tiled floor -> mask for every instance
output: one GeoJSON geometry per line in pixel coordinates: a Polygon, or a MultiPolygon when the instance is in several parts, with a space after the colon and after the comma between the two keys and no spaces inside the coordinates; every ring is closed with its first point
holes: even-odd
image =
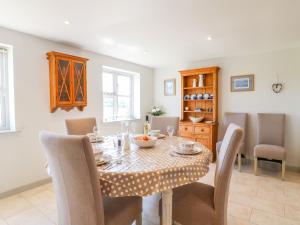
{"type": "MultiPolygon", "coordinates": [[[[280,176],[280,166],[272,163],[263,162],[263,170],[259,170],[259,176],[254,176],[250,165],[243,166],[242,172],[239,172],[235,169],[232,176],[229,199],[228,219],[229,225],[300,225],[300,174],[295,172],[288,171],[286,175],[286,181],[281,181],[280,176]]],[[[0,225],[51,225],[56,224],[57,219],[55,197],[51,184],[47,184],[25,192],[0,200],[0,225]]],[[[143,219],[144,225],[154,225],[159,224],[158,211],[157,212],[159,195],[144,198],[144,208],[143,219]]],[[[209,184],[213,184],[214,168],[212,163],[210,171],[201,181],[209,184]]]]}

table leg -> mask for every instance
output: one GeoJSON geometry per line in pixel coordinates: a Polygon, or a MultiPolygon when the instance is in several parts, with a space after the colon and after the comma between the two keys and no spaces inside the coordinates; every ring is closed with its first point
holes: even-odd
{"type": "Polygon", "coordinates": [[[162,192],[162,225],[172,225],[172,196],[173,192],[171,188],[170,190],[165,190],[167,191],[162,192]]]}

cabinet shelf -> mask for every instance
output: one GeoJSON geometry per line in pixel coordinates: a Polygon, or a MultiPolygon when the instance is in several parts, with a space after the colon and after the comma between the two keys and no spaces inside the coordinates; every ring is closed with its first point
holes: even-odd
{"type": "Polygon", "coordinates": [[[199,111],[184,111],[184,113],[197,113],[208,114],[212,114],[213,112],[199,111]]]}
{"type": "Polygon", "coordinates": [[[191,102],[204,101],[213,101],[213,99],[198,99],[196,100],[184,100],[184,102],[191,102]]]}
{"type": "Polygon", "coordinates": [[[213,88],[213,86],[205,86],[201,87],[186,87],[182,88],[185,90],[196,89],[202,89],[213,88]]]}

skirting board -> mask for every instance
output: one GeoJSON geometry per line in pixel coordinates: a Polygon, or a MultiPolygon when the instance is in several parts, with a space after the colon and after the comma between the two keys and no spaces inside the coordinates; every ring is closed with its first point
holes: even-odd
{"type": "Polygon", "coordinates": [[[0,199],[11,196],[12,195],[18,194],[20,193],[34,188],[51,182],[52,180],[51,178],[47,178],[47,179],[42,180],[29,184],[13,189],[2,193],[0,193],[0,199]]]}

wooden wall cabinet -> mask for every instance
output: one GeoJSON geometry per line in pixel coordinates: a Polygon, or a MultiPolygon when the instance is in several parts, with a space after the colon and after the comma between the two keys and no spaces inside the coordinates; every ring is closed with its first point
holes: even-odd
{"type": "Polygon", "coordinates": [[[179,135],[197,142],[201,143],[213,151],[214,159],[216,155],[215,151],[217,139],[218,123],[218,75],[219,67],[209,67],[207,68],[202,68],[189,70],[179,71],[181,75],[181,120],[179,126],[179,135]],[[200,95],[208,94],[214,97],[210,97],[209,99],[185,99],[186,95],[190,96],[193,95],[200,95]],[[189,118],[190,116],[195,117],[204,117],[204,121],[196,123],[192,123],[189,118]],[[204,75],[204,85],[200,87],[199,84],[199,75],[204,75]],[[196,86],[193,86],[193,83],[196,78],[196,86]]]}
{"type": "Polygon", "coordinates": [[[62,53],[52,51],[47,53],[47,58],[49,61],[49,67],[50,89],[50,111],[53,113],[58,108],[68,111],[75,107],[82,111],[87,104],[86,65],[88,59],[80,57],[69,55],[62,53]]]}

